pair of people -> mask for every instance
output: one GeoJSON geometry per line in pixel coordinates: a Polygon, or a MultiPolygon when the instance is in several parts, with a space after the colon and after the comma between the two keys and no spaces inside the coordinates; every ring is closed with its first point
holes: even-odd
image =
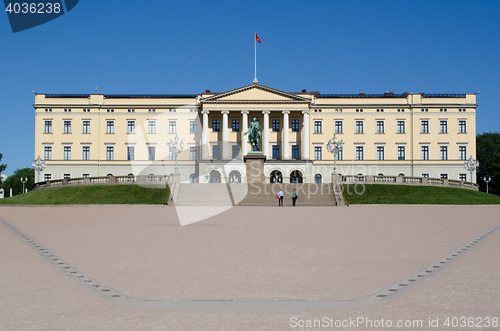
{"type": "MultiPolygon", "coordinates": [[[[276,196],[278,198],[279,206],[279,207],[283,207],[283,203],[284,195],[282,190],[280,190],[276,196]]],[[[296,206],[297,194],[297,193],[295,189],[292,195],[292,204],[294,208],[296,206]]]]}

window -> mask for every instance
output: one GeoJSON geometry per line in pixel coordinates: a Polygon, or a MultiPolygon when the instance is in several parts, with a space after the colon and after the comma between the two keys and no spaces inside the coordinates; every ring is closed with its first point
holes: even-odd
{"type": "Polygon", "coordinates": [[[71,179],[71,174],[63,174],[63,179],[71,179]]]}
{"type": "Polygon", "coordinates": [[[195,146],[190,146],[189,155],[190,160],[197,160],[197,147],[195,146]]]}
{"type": "Polygon", "coordinates": [[[272,132],[279,132],[280,130],[280,120],[278,119],[272,119],[272,132]]]}
{"type": "Polygon", "coordinates": [[[292,145],[292,159],[300,159],[300,149],[299,145],[292,145]]]}
{"type": "Polygon", "coordinates": [[[405,146],[398,146],[398,151],[397,149],[398,156],[398,160],[405,160],[405,146]]]}
{"type": "Polygon", "coordinates": [[[69,120],[65,121],[64,120],[63,127],[63,133],[67,134],[71,134],[71,121],[69,120]]]}
{"type": "Polygon", "coordinates": [[[384,160],[384,147],[382,146],[377,146],[376,153],[376,159],[379,160],[384,160]]]}
{"type": "Polygon", "coordinates": [[[377,121],[376,124],[376,133],[380,134],[384,133],[384,121],[377,121]]]}
{"type": "Polygon", "coordinates": [[[439,133],[448,133],[447,126],[447,120],[440,120],[440,128],[439,133]]]}
{"type": "Polygon", "coordinates": [[[459,160],[466,160],[467,154],[466,150],[466,146],[459,146],[459,160]]]}
{"type": "Polygon", "coordinates": [[[156,110],[154,109],[148,109],[148,112],[156,112],[156,110]]]}
{"type": "Polygon", "coordinates": [[[448,179],[448,174],[440,174],[440,178],[443,179],[448,179]]]}
{"type": "Polygon", "coordinates": [[[151,160],[155,160],[155,146],[148,146],[148,160],[153,161],[151,160]]]}
{"type": "Polygon", "coordinates": [[[44,160],[52,160],[52,146],[45,146],[44,149],[44,160]]]}
{"type": "Polygon", "coordinates": [[[335,133],[343,133],[343,122],[339,120],[337,121],[335,121],[335,133]]]}
{"type": "Polygon", "coordinates": [[[423,111],[428,112],[428,109],[421,109],[422,112],[425,112],[423,111]]]}
{"type": "Polygon", "coordinates": [[[336,160],[343,160],[343,148],[340,148],[336,156],[336,160]]]}
{"type": "Polygon", "coordinates": [[[106,149],[106,160],[111,161],[109,160],[114,160],[114,147],[112,146],[107,146],[106,149]]]}
{"type": "Polygon", "coordinates": [[[50,181],[51,179],[51,174],[44,174],[44,181],[50,181]]]}
{"type": "Polygon", "coordinates": [[[90,146],[82,146],[82,160],[86,160],[84,161],[90,160],[90,146]]]}
{"type": "Polygon", "coordinates": [[[280,146],[278,145],[272,145],[272,158],[275,159],[280,159],[280,146]]]}
{"type": "Polygon", "coordinates": [[[232,155],[232,159],[237,159],[240,152],[240,148],[239,145],[232,145],[231,147],[232,155]]]}
{"type": "Polygon", "coordinates": [[[321,134],[322,132],[322,121],[314,121],[314,133],[317,134],[321,134]]]}
{"type": "Polygon", "coordinates": [[[322,160],[322,147],[320,146],[315,146],[314,149],[314,160],[322,160]]]}
{"type": "Polygon", "coordinates": [[[356,121],[355,124],[355,133],[359,134],[363,133],[363,121],[356,121]]]}
{"type": "Polygon", "coordinates": [[[429,146],[422,146],[421,149],[421,159],[424,160],[429,160],[429,146]]]}
{"type": "Polygon", "coordinates": [[[197,122],[195,121],[190,121],[189,132],[192,133],[196,134],[197,132],[197,122]]]}
{"type": "Polygon", "coordinates": [[[232,132],[240,132],[240,120],[238,119],[232,119],[231,122],[231,126],[232,132]]]}
{"type": "Polygon", "coordinates": [[[356,112],[363,112],[363,109],[356,109],[356,112]]]}
{"type": "Polygon", "coordinates": [[[316,174],[315,177],[315,183],[322,183],[322,178],[321,174],[316,174]]]}
{"type": "Polygon", "coordinates": [[[401,120],[402,121],[397,121],[397,133],[401,134],[405,133],[405,121],[401,120]]]}
{"type": "Polygon", "coordinates": [[[176,128],[176,121],[169,121],[169,132],[170,134],[174,134],[177,133],[176,128]]]}
{"type": "Polygon", "coordinates": [[[464,181],[466,181],[467,175],[465,174],[459,174],[459,180],[464,181]]]}
{"type": "Polygon", "coordinates": [[[148,134],[156,134],[156,121],[150,120],[152,121],[148,121],[148,134]]]}
{"type": "Polygon", "coordinates": [[[135,112],[135,109],[128,109],[129,114],[131,112],[135,112]]]}
{"type": "MultiPolygon", "coordinates": [[[[384,109],[377,109],[377,112],[384,112],[384,109]]],[[[398,109],[398,111],[399,111],[399,110],[398,109]]]]}
{"type": "Polygon", "coordinates": [[[135,132],[135,121],[127,121],[127,134],[134,134],[135,132]]]}
{"type": "Polygon", "coordinates": [[[114,121],[107,121],[106,126],[106,133],[109,134],[114,134],[114,121]]]}
{"type": "Polygon", "coordinates": [[[44,125],[44,133],[49,134],[53,133],[52,132],[52,120],[45,120],[44,125]]]}
{"type": "Polygon", "coordinates": [[[213,145],[212,150],[212,159],[217,160],[219,160],[221,158],[220,153],[220,146],[218,145],[213,145]]]}
{"type": "Polygon", "coordinates": [[[428,173],[424,173],[423,172],[422,177],[427,178],[429,178],[430,177],[428,173]]]}
{"type": "Polygon", "coordinates": [[[442,111],[447,112],[447,109],[440,109],[441,112],[444,112],[442,111]]]}
{"type": "Polygon", "coordinates": [[[82,173],[82,178],[86,178],[90,177],[90,174],[88,173],[84,173],[83,175],[82,173]]]}
{"type": "Polygon", "coordinates": [[[458,133],[465,133],[467,132],[466,127],[466,121],[464,120],[459,120],[458,125],[458,133]]]}
{"type": "Polygon", "coordinates": [[[421,133],[429,133],[429,124],[428,120],[422,120],[421,123],[421,133]]]}
{"type": "Polygon", "coordinates": [[[127,146],[127,160],[132,161],[130,160],[135,160],[135,147],[133,146],[127,146]]]}
{"type": "Polygon", "coordinates": [[[355,154],[356,160],[362,160],[364,159],[363,150],[363,146],[356,146],[356,156],[355,154]]]}
{"type": "Polygon", "coordinates": [[[291,122],[291,126],[292,132],[299,132],[299,119],[292,119],[291,122]]]}
{"type": "Polygon", "coordinates": [[[92,133],[90,131],[90,124],[91,124],[90,120],[86,120],[82,121],[82,133],[84,134],[88,134],[92,133]]]}
{"type": "Polygon", "coordinates": [[[213,119],[212,122],[212,132],[220,132],[220,120],[218,119],[213,119]]]}
{"type": "Polygon", "coordinates": [[[110,112],[114,112],[114,109],[107,109],[108,114],[110,112]]]}
{"type": "Polygon", "coordinates": [[[71,160],[71,146],[64,146],[63,149],[63,160],[68,161],[66,160],[71,160]]]}
{"type": "Polygon", "coordinates": [[[448,160],[448,147],[446,146],[440,146],[440,160],[448,160]]]}
{"type": "Polygon", "coordinates": [[[197,183],[197,178],[195,174],[191,174],[190,177],[190,183],[197,183]]]}

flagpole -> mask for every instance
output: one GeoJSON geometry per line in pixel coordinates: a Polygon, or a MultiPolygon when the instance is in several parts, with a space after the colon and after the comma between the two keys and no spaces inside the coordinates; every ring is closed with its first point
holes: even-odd
{"type": "Polygon", "coordinates": [[[257,71],[256,67],[257,69],[256,62],[256,44],[257,38],[256,31],[254,31],[254,38],[255,54],[255,77],[253,81],[253,83],[258,83],[256,72],[257,71]]]}

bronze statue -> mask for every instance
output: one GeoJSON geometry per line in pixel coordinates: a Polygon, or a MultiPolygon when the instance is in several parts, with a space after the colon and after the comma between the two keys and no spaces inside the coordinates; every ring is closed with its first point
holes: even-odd
{"type": "Polygon", "coordinates": [[[250,124],[248,131],[243,134],[246,135],[248,134],[248,141],[251,145],[252,151],[260,151],[260,146],[262,138],[261,139],[260,125],[257,119],[257,118],[254,117],[250,124]]]}

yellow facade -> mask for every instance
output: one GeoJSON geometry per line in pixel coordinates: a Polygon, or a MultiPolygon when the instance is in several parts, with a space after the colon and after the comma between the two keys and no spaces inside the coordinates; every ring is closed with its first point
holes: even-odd
{"type": "Polygon", "coordinates": [[[64,95],[37,94],[35,98],[35,157],[41,156],[48,164],[41,177],[46,180],[70,177],[143,174],[168,175],[174,171],[175,155],[170,152],[169,142],[177,136],[184,149],[178,154],[178,166],[182,181],[209,182],[214,171],[218,172],[223,182],[237,175],[237,180],[244,180],[245,172],[243,157],[250,149],[244,132],[253,118],[258,119],[262,129],[263,151],[267,158],[264,169],[269,180],[273,171],[278,171],[285,182],[298,179],[291,173],[296,170],[303,182],[328,181],[333,168],[334,155],[327,150],[327,143],[334,135],[345,143],[336,163],[341,174],[428,176],[471,180],[464,167],[464,158],[475,157],[475,118],[476,100],[474,94],[433,95],[429,94],[400,94],[386,93],[378,95],[359,94],[353,95],[321,94],[317,92],[288,93],[255,83],[248,86],[221,93],[206,92],[196,95],[64,95]],[[283,129],[287,118],[288,130],[283,129]]]}

